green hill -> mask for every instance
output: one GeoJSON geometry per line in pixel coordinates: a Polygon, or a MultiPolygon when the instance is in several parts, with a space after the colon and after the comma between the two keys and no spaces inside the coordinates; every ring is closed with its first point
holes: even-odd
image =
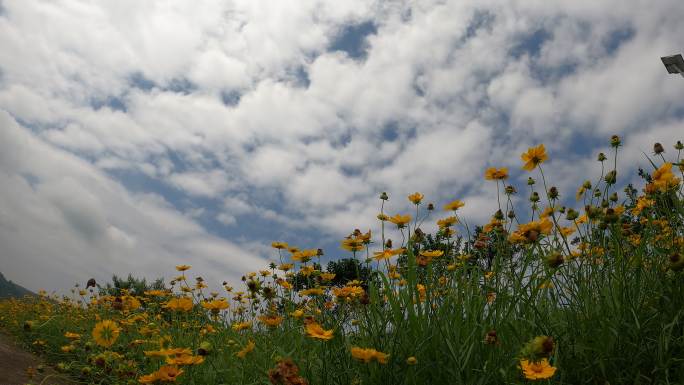
{"type": "Polygon", "coordinates": [[[36,294],[23,287],[14,283],[10,280],[6,280],[6,279],[2,273],[0,273],[0,298],[18,297],[22,297],[26,295],[34,295],[36,294]]]}

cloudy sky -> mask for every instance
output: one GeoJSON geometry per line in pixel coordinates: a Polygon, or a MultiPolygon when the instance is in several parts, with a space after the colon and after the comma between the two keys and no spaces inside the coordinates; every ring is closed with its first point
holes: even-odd
{"type": "Polygon", "coordinates": [[[464,217],[473,222],[484,222],[494,210],[495,187],[481,178],[486,166],[511,167],[513,183],[522,186],[528,175],[521,172],[519,154],[532,144],[545,143],[550,156],[546,176],[569,198],[585,177],[599,171],[596,154],[605,150],[611,134],[624,136],[625,149],[620,159],[622,178],[647,164],[643,155],[659,140],[673,156],[672,143],[684,137],[684,78],[667,74],[659,57],[684,51],[684,3],[680,0],[544,0],[288,1],[233,0],[171,1],[0,0],[0,272],[31,289],[65,290],[92,277],[104,282],[114,273],[153,277],[174,275],[173,265],[186,262],[209,281],[236,281],[242,273],[265,266],[273,256],[270,241],[285,241],[304,248],[324,248],[327,259],[345,256],[337,242],[355,228],[375,230],[381,190],[390,193],[389,214],[411,212],[405,195],[418,190],[438,206],[457,198],[465,200],[464,217]]]}

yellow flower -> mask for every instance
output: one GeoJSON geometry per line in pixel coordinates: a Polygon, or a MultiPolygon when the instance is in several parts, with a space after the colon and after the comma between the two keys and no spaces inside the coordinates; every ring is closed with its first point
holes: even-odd
{"type": "Polygon", "coordinates": [[[307,250],[296,251],[291,255],[292,260],[304,263],[308,262],[311,258],[318,255],[318,250],[316,249],[305,249],[307,250]]]}
{"type": "Polygon", "coordinates": [[[341,288],[336,287],[332,288],[333,295],[338,298],[342,299],[343,298],[357,298],[363,296],[365,293],[364,289],[360,286],[353,285],[349,285],[341,288]]]}
{"type": "Polygon", "coordinates": [[[541,379],[546,379],[551,377],[556,373],[557,368],[550,365],[548,359],[544,358],[540,361],[536,362],[531,362],[524,359],[520,361],[520,366],[526,379],[534,380],[541,379]]]}
{"type": "Polygon", "coordinates": [[[417,358],[413,356],[411,356],[407,358],[406,363],[409,365],[413,365],[417,364],[417,358]]]}
{"type": "Polygon", "coordinates": [[[291,316],[297,319],[301,318],[304,314],[304,311],[300,309],[298,309],[290,313],[291,316]]]}
{"type": "Polygon", "coordinates": [[[388,249],[378,252],[374,252],[374,254],[373,258],[378,261],[383,260],[387,260],[396,255],[402,254],[405,250],[404,248],[399,248],[397,249],[388,249]]]}
{"type": "Polygon", "coordinates": [[[443,208],[446,211],[457,211],[457,210],[465,205],[464,202],[463,202],[459,200],[455,200],[445,205],[443,208]]]}
{"type": "Polygon", "coordinates": [[[193,302],[191,298],[187,297],[182,297],[178,298],[173,298],[167,302],[163,307],[175,311],[182,311],[186,312],[190,311],[193,307],[193,302]]]}
{"type": "Polygon", "coordinates": [[[400,228],[402,228],[411,221],[411,216],[409,215],[405,215],[397,214],[389,218],[389,221],[395,224],[400,228]]]}
{"type": "Polygon", "coordinates": [[[204,362],[204,357],[200,356],[195,356],[191,354],[180,354],[182,355],[177,355],[173,357],[166,357],[166,363],[172,365],[196,365],[200,364],[204,362]]]}
{"type": "Polygon", "coordinates": [[[321,280],[326,282],[331,281],[335,278],[336,274],[332,273],[321,273],[320,276],[321,280]]]}
{"type": "Polygon", "coordinates": [[[251,328],[252,325],[251,322],[237,322],[239,323],[235,323],[232,325],[232,329],[235,331],[240,331],[245,330],[251,328]]]}
{"type": "Polygon", "coordinates": [[[444,253],[444,251],[440,250],[424,250],[420,252],[420,255],[430,258],[434,258],[442,256],[444,253]]]}
{"type": "Polygon", "coordinates": [[[313,296],[322,295],[325,293],[323,289],[319,287],[314,287],[316,288],[311,288],[299,291],[299,295],[302,296],[313,296]]]}
{"type": "Polygon", "coordinates": [[[311,322],[306,325],[306,332],[307,336],[312,338],[324,340],[329,340],[333,338],[334,330],[327,330],[323,329],[321,325],[315,322],[311,322]]]}
{"type": "Polygon", "coordinates": [[[67,332],[63,335],[67,338],[73,340],[80,339],[81,337],[81,335],[76,333],[68,332],[67,332]]]}
{"type": "Polygon", "coordinates": [[[524,224],[520,224],[517,230],[510,235],[509,240],[514,243],[519,242],[536,242],[540,235],[550,235],[553,225],[553,224],[547,217],[538,221],[534,221],[524,224]]]}
{"type": "Polygon", "coordinates": [[[528,171],[534,170],[537,166],[549,158],[548,157],[545,151],[545,148],[543,144],[538,145],[540,146],[534,147],[530,147],[527,152],[521,154],[521,158],[524,163],[522,168],[528,171]]]}
{"type": "Polygon", "coordinates": [[[239,358],[245,358],[247,354],[253,351],[255,347],[255,343],[251,340],[250,339],[243,349],[235,353],[235,355],[239,358]]]}
{"type": "Polygon", "coordinates": [[[450,216],[442,219],[437,220],[437,225],[438,225],[440,229],[448,228],[457,223],[458,223],[458,218],[454,216],[450,216]]]}
{"type": "Polygon", "coordinates": [[[285,289],[289,290],[293,288],[293,285],[285,279],[279,278],[276,280],[276,283],[285,289]]]}
{"type": "Polygon", "coordinates": [[[184,271],[188,270],[192,267],[189,265],[177,265],[176,268],[176,270],[181,272],[184,271]]]}
{"type": "Polygon", "coordinates": [[[491,167],[492,168],[488,168],[485,172],[485,176],[484,176],[486,180],[504,180],[508,178],[508,169],[504,167],[505,168],[498,169],[491,167]]]}
{"type": "Polygon", "coordinates": [[[283,317],[275,315],[263,315],[258,317],[259,320],[263,323],[269,327],[274,328],[278,326],[282,323],[283,319],[283,317]]]}
{"type": "Polygon", "coordinates": [[[179,375],[183,374],[183,370],[182,370],[175,366],[165,365],[158,370],[148,375],[142,376],[139,378],[139,382],[143,384],[148,384],[153,383],[157,381],[168,382],[174,382],[179,375]]]}
{"type": "Polygon", "coordinates": [[[283,263],[278,266],[278,269],[283,271],[286,272],[294,267],[294,264],[290,263],[283,263]]]}
{"type": "Polygon", "coordinates": [[[362,239],[354,238],[348,238],[341,241],[341,248],[345,250],[354,252],[356,251],[360,251],[364,249],[364,243],[362,239]]]}
{"type": "Polygon", "coordinates": [[[229,306],[228,302],[224,299],[217,299],[219,300],[206,301],[202,302],[201,306],[215,314],[217,314],[222,310],[229,308],[229,306]]]}
{"type": "Polygon", "coordinates": [[[287,243],[283,242],[272,242],[271,246],[274,248],[279,249],[286,249],[289,247],[287,243]]]}
{"type": "Polygon", "coordinates": [[[424,197],[424,195],[418,192],[413,193],[408,196],[409,201],[417,205],[421,203],[421,202],[424,197]]]}
{"type": "Polygon", "coordinates": [[[114,321],[108,320],[104,320],[96,324],[92,332],[92,336],[97,344],[103,347],[111,347],[118,337],[120,333],[120,329],[114,321]]]}
{"type": "Polygon", "coordinates": [[[647,193],[652,193],[656,191],[664,192],[673,187],[679,185],[680,179],[675,177],[672,171],[672,163],[665,163],[653,173],[652,178],[652,182],[647,185],[645,189],[647,193]]]}
{"type": "Polygon", "coordinates": [[[374,360],[382,364],[386,364],[388,359],[389,355],[378,351],[374,349],[370,348],[351,347],[351,353],[352,357],[365,363],[369,363],[374,360]]]}

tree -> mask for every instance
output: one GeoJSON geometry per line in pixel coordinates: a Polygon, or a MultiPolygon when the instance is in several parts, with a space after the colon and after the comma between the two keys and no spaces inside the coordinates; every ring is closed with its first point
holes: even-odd
{"type": "Polygon", "coordinates": [[[143,295],[145,291],[152,290],[161,290],[165,289],[163,278],[157,278],[153,283],[148,284],[145,278],[135,278],[129,273],[128,277],[125,279],[118,277],[115,273],[112,277],[112,283],[107,283],[104,287],[98,285],[100,295],[107,295],[120,296],[123,289],[128,290],[129,294],[137,296],[139,295],[143,295]]]}

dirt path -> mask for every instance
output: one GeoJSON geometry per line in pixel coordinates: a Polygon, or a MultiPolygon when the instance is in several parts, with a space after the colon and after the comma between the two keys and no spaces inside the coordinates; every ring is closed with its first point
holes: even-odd
{"type": "Polygon", "coordinates": [[[0,385],[23,385],[27,384],[58,385],[72,385],[73,383],[66,380],[63,375],[59,375],[52,369],[47,366],[43,374],[37,372],[33,379],[29,379],[27,372],[28,367],[35,368],[43,362],[34,355],[25,351],[16,345],[11,338],[1,333],[0,334],[0,385]]]}

